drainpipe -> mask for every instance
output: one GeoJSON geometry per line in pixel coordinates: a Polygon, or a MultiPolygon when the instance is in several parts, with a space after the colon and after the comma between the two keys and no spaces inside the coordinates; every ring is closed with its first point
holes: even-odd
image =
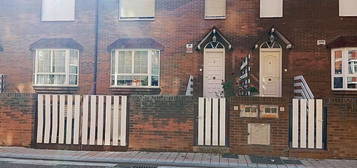
{"type": "Polygon", "coordinates": [[[95,24],[95,42],[94,65],[94,70],[93,85],[92,94],[95,95],[97,94],[97,81],[98,63],[98,40],[99,24],[99,0],[96,0],[96,7],[95,24]]]}

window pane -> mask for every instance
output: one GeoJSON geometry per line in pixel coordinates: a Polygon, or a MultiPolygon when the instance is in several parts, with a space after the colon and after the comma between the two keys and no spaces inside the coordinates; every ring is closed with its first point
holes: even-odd
{"type": "Polygon", "coordinates": [[[347,80],[347,87],[351,89],[356,89],[357,87],[357,77],[348,77],[347,80]]]}
{"type": "Polygon", "coordinates": [[[50,84],[50,79],[49,75],[37,75],[37,84],[50,84]]]}
{"type": "Polygon", "coordinates": [[[160,73],[160,60],[159,51],[156,51],[152,52],[152,74],[155,75],[159,75],[160,73]]]}
{"type": "Polygon", "coordinates": [[[133,86],[148,86],[148,77],[146,76],[134,76],[133,79],[133,86]]]}
{"type": "Polygon", "coordinates": [[[70,75],[69,78],[69,84],[72,85],[77,85],[78,83],[78,75],[70,75]]]}
{"type": "Polygon", "coordinates": [[[51,75],[50,78],[51,76],[51,81],[54,81],[50,84],[65,84],[65,81],[66,75],[51,75]]]}
{"type": "Polygon", "coordinates": [[[66,51],[62,50],[56,50],[58,51],[54,51],[53,62],[53,72],[63,72],[64,74],[65,70],[65,63],[66,51]]]}
{"type": "Polygon", "coordinates": [[[155,16],[155,0],[120,0],[120,18],[151,18],[155,16]]]}
{"type": "Polygon", "coordinates": [[[148,51],[136,51],[134,57],[134,73],[148,73],[148,51]]]}
{"type": "Polygon", "coordinates": [[[341,77],[335,77],[334,80],[334,88],[343,88],[343,78],[341,77]]]}
{"type": "Polygon", "coordinates": [[[38,72],[50,72],[51,68],[51,63],[50,50],[40,50],[38,53],[38,72]]]}
{"type": "Polygon", "coordinates": [[[342,74],[342,51],[335,51],[335,74],[342,74]]]}
{"type": "Polygon", "coordinates": [[[350,50],[352,51],[348,51],[348,57],[349,73],[352,74],[357,74],[357,50],[350,50]]]}
{"type": "Polygon", "coordinates": [[[159,77],[157,76],[152,76],[151,85],[152,86],[159,86],[159,77]]]}
{"type": "Polygon", "coordinates": [[[121,51],[119,52],[118,61],[118,73],[132,73],[132,51],[121,51]]]}
{"type": "Polygon", "coordinates": [[[118,77],[117,81],[117,85],[122,86],[132,86],[132,82],[133,82],[132,76],[118,76],[117,79],[118,77]]]}
{"type": "Polygon", "coordinates": [[[78,74],[78,66],[69,66],[70,72],[72,74],[78,74]]]}
{"type": "Polygon", "coordinates": [[[226,0],[205,0],[205,14],[206,18],[226,17],[226,0]]]}
{"type": "Polygon", "coordinates": [[[111,75],[111,85],[115,85],[115,76],[113,75],[111,75]]]}
{"type": "Polygon", "coordinates": [[[78,50],[70,50],[70,64],[73,65],[79,65],[78,50]]]}
{"type": "Polygon", "coordinates": [[[74,20],[75,16],[75,0],[42,0],[42,21],[70,21],[74,20]]]}

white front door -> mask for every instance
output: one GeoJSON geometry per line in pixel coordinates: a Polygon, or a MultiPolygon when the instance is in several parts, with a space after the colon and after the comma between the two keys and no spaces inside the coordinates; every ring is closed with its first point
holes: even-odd
{"type": "Polygon", "coordinates": [[[282,89],[282,74],[281,76],[282,70],[282,58],[281,53],[282,53],[281,49],[261,49],[260,56],[260,96],[265,97],[281,97],[282,89]]]}
{"type": "Polygon", "coordinates": [[[203,96],[206,97],[210,97],[214,98],[219,97],[223,95],[223,91],[222,82],[224,82],[225,78],[225,50],[223,49],[205,49],[204,56],[204,65],[203,78],[204,76],[203,85],[203,96]]]}

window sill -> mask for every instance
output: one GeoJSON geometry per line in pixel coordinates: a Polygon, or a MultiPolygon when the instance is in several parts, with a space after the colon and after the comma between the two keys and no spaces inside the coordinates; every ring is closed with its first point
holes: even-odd
{"type": "Polygon", "coordinates": [[[114,94],[117,95],[156,95],[160,94],[161,90],[160,88],[142,88],[124,87],[112,87],[108,89],[114,94]]]}
{"type": "Polygon", "coordinates": [[[357,94],[357,90],[332,90],[333,94],[337,96],[348,96],[346,97],[350,96],[354,96],[354,98],[357,94]]]}
{"type": "Polygon", "coordinates": [[[79,89],[79,87],[77,86],[33,86],[34,89],[36,93],[43,94],[72,94],[76,93],[79,89]]]}

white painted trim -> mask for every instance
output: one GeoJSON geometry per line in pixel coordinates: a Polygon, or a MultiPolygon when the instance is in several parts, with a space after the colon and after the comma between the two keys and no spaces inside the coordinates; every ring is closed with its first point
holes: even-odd
{"type": "Polygon", "coordinates": [[[204,111],[205,101],[204,103],[205,98],[200,97],[199,100],[199,104],[198,121],[198,145],[204,145],[204,119],[205,121],[204,116],[204,111]]]}
{"type": "Polygon", "coordinates": [[[279,92],[277,97],[282,97],[282,75],[283,77],[282,70],[283,67],[282,62],[282,49],[280,48],[260,48],[259,55],[259,96],[262,97],[267,97],[262,94],[263,84],[262,84],[263,79],[261,73],[262,75],[262,61],[261,56],[262,58],[262,52],[278,52],[281,54],[279,55],[280,59],[279,61],[280,67],[279,69],[280,77],[279,83],[280,87],[279,92]]]}
{"type": "Polygon", "coordinates": [[[297,148],[299,147],[298,144],[298,136],[299,138],[298,130],[298,126],[299,120],[298,122],[299,110],[299,100],[297,99],[293,99],[293,112],[292,117],[293,115],[292,122],[292,146],[293,148],[297,148]]]}
{"type": "Polygon", "coordinates": [[[52,95],[52,121],[56,121],[57,122],[52,122],[52,130],[51,143],[57,143],[57,138],[58,128],[58,124],[57,126],[58,122],[57,123],[58,119],[58,95],[52,95]]]}
{"type": "Polygon", "coordinates": [[[43,141],[43,118],[44,114],[43,109],[43,99],[44,95],[39,94],[38,97],[38,105],[37,122],[37,138],[36,142],[38,143],[42,143],[43,141]]]}
{"type": "Polygon", "coordinates": [[[72,130],[73,108],[73,95],[67,95],[67,110],[66,127],[66,144],[72,144],[72,130]]]}
{"type": "Polygon", "coordinates": [[[307,121],[306,108],[307,107],[306,102],[307,102],[306,99],[301,99],[300,102],[300,148],[306,148],[306,139],[307,141],[306,134],[306,128],[307,124],[306,119],[307,121]]]}
{"type": "Polygon", "coordinates": [[[80,106],[81,96],[79,95],[75,95],[74,98],[75,103],[74,108],[74,128],[73,132],[74,130],[73,140],[73,144],[79,144],[80,125],[80,106]]]}

